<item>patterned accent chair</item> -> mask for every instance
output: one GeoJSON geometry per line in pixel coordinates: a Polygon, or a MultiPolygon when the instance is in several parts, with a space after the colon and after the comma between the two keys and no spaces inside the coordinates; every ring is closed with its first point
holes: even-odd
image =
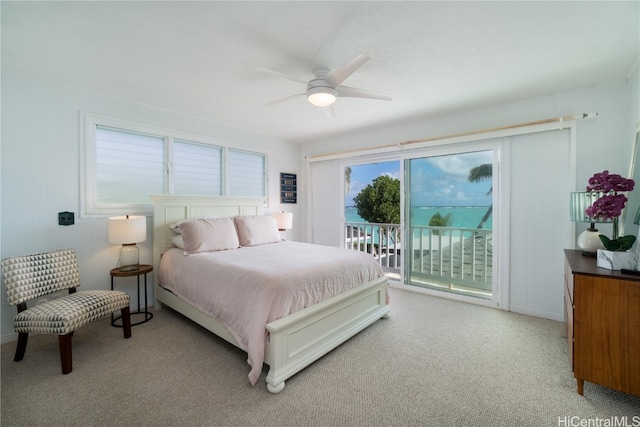
{"type": "Polygon", "coordinates": [[[29,333],[58,334],[62,371],[63,375],[72,372],[72,354],[71,339],[75,330],[90,323],[120,310],[122,314],[124,337],[131,337],[130,302],[129,294],[121,291],[101,290],[91,290],[76,292],[76,288],[80,286],[79,273],[75,249],[64,249],[42,253],[2,259],[1,264],[9,305],[17,305],[18,314],[14,319],[14,328],[19,335],[14,361],[23,360],[29,333]],[[27,309],[27,301],[68,289],[69,294],[46,301],[27,309]]]}

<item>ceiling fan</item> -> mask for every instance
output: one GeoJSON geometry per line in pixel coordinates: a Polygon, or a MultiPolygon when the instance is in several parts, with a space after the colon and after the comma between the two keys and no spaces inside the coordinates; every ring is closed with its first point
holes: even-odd
{"type": "Polygon", "coordinates": [[[273,70],[263,67],[258,67],[259,70],[268,74],[279,77],[283,77],[306,85],[306,92],[292,95],[269,102],[264,106],[271,106],[277,104],[302,96],[306,96],[309,102],[315,106],[326,107],[330,106],[335,102],[337,97],[353,97],[383,100],[392,100],[390,96],[376,92],[340,85],[345,80],[369,60],[368,56],[360,54],[343,66],[335,70],[331,71],[325,67],[315,68],[314,73],[315,77],[308,81],[279,71],[273,70]]]}

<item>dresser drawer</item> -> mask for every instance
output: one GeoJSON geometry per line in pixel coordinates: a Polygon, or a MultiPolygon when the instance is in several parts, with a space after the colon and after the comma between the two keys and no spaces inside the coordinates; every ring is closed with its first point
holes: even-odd
{"type": "Polygon", "coordinates": [[[565,285],[565,289],[567,296],[564,298],[568,297],[572,305],[574,301],[574,275],[569,263],[568,259],[565,259],[565,272],[564,277],[565,285]]]}
{"type": "Polygon", "coordinates": [[[564,313],[566,333],[567,342],[569,355],[572,371],[574,370],[574,324],[573,320],[574,316],[573,306],[569,296],[568,289],[565,289],[564,306],[564,313]]]}

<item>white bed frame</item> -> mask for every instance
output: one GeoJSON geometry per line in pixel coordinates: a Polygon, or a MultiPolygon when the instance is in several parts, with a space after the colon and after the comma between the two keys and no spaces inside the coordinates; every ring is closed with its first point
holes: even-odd
{"type": "MultiPolygon", "coordinates": [[[[286,380],[379,319],[388,317],[389,308],[386,304],[386,293],[387,279],[382,277],[325,301],[268,324],[270,339],[266,346],[264,362],[270,366],[266,381],[267,389],[272,393],[279,393],[284,389],[286,380]]],[[[183,219],[216,215],[222,217],[241,215],[263,215],[264,198],[205,197],[195,196],[151,196],[154,206],[153,235],[153,263],[156,274],[162,253],[171,246],[170,239],[173,234],[168,225],[183,219]]],[[[240,347],[234,338],[219,321],[202,313],[159,285],[154,278],[155,309],[160,309],[163,303],[234,345],[240,347]]]]}

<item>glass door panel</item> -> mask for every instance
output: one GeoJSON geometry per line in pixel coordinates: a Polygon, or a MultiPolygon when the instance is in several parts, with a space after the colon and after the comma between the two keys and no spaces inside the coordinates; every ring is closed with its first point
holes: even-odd
{"type": "Polygon", "coordinates": [[[493,149],[428,157],[405,159],[405,214],[406,224],[405,283],[415,286],[487,299],[493,298],[493,183],[493,149]]]}
{"type": "Polygon", "coordinates": [[[344,170],[344,180],[345,186],[344,197],[345,237],[345,248],[371,253],[388,276],[399,280],[401,268],[401,233],[400,170],[401,162],[397,160],[345,165],[344,170]]]}

